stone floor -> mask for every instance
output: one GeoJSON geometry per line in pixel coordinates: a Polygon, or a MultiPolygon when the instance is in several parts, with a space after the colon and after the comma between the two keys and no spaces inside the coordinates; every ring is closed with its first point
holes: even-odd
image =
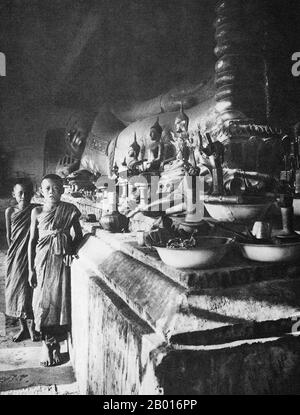
{"type": "MultiPolygon", "coordinates": [[[[14,319],[5,316],[5,263],[6,247],[4,225],[3,220],[5,201],[1,199],[0,204],[0,310],[0,395],[77,395],[77,386],[72,367],[69,361],[59,366],[48,368],[41,367],[39,364],[39,351],[41,343],[34,343],[28,340],[15,344],[12,340],[13,335],[18,331],[18,321],[14,319]]],[[[62,350],[67,357],[67,346],[65,343],[62,350]]]]}

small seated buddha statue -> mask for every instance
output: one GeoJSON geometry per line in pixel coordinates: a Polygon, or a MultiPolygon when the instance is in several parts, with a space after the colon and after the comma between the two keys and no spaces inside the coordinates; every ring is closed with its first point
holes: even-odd
{"type": "Polygon", "coordinates": [[[163,156],[162,128],[159,123],[159,119],[158,117],[155,123],[150,129],[150,143],[147,150],[147,160],[144,164],[144,171],[148,172],[155,171],[159,171],[163,156]]]}
{"type": "Polygon", "coordinates": [[[123,166],[126,165],[129,173],[132,174],[138,174],[139,172],[139,168],[142,162],[139,158],[141,151],[141,147],[138,143],[137,141],[136,132],[134,135],[134,139],[133,143],[129,146],[128,154],[123,163],[123,166]]]}
{"type": "Polygon", "coordinates": [[[169,163],[172,161],[176,160],[176,148],[173,142],[171,132],[169,128],[164,128],[162,134],[163,155],[162,157],[161,166],[163,168],[165,164],[169,163]]]}

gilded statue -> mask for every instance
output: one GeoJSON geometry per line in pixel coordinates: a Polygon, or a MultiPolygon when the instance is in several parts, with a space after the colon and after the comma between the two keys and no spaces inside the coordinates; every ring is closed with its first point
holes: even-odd
{"type": "Polygon", "coordinates": [[[157,119],[154,125],[150,129],[150,144],[148,148],[147,160],[144,164],[144,171],[159,171],[160,167],[163,157],[162,128],[159,123],[159,119],[157,119]]]}

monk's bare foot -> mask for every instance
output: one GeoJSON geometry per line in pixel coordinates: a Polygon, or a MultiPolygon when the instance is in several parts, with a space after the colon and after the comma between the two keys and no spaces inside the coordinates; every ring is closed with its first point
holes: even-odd
{"type": "Polygon", "coordinates": [[[62,361],[62,357],[60,353],[60,347],[59,343],[56,343],[53,347],[53,362],[55,365],[59,365],[62,361]]]}
{"type": "Polygon", "coordinates": [[[40,362],[41,366],[48,367],[53,365],[52,349],[51,346],[46,344],[44,340],[42,343],[41,357],[40,362]]]}
{"type": "Polygon", "coordinates": [[[36,342],[38,342],[40,340],[40,336],[39,333],[38,333],[33,329],[31,328],[33,327],[28,327],[29,335],[30,335],[31,341],[36,342]]]}
{"type": "Polygon", "coordinates": [[[26,339],[27,337],[28,339],[28,331],[26,329],[22,328],[21,328],[19,332],[14,336],[12,340],[14,341],[12,342],[20,342],[26,339]]]}
{"type": "Polygon", "coordinates": [[[38,333],[34,331],[35,332],[30,333],[30,337],[32,342],[36,342],[40,341],[40,335],[38,333]]]}
{"type": "Polygon", "coordinates": [[[30,337],[33,342],[36,342],[40,340],[40,335],[35,330],[35,326],[33,320],[28,320],[27,323],[27,325],[30,337]]]}

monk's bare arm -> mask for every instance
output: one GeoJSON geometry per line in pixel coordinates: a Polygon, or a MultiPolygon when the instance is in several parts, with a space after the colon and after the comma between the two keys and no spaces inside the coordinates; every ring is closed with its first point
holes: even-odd
{"type": "Polygon", "coordinates": [[[36,247],[38,238],[38,226],[37,228],[38,223],[37,220],[40,209],[38,206],[37,208],[33,209],[31,215],[30,235],[28,247],[28,257],[29,271],[29,275],[28,277],[30,286],[34,288],[36,287],[36,277],[34,265],[36,247]]]}
{"type": "Polygon", "coordinates": [[[13,212],[13,209],[14,208],[10,207],[6,209],[5,214],[6,232],[6,236],[8,247],[10,247],[11,241],[11,216],[13,212]]]}
{"type": "Polygon", "coordinates": [[[75,218],[72,225],[73,226],[74,234],[73,243],[74,251],[76,252],[78,248],[81,241],[82,241],[83,237],[82,229],[78,218],[75,218]]]}

